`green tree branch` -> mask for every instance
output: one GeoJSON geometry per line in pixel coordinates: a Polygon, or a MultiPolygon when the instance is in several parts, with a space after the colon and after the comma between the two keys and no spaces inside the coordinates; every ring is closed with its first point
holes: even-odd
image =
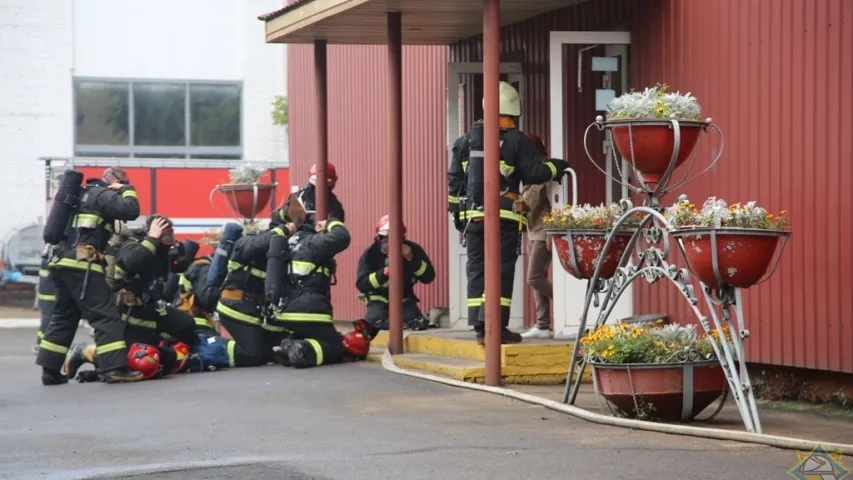
{"type": "Polygon", "coordinates": [[[273,123],[276,125],[284,126],[288,125],[289,117],[288,104],[288,100],[286,96],[275,96],[271,106],[273,106],[272,115],[273,123]]]}

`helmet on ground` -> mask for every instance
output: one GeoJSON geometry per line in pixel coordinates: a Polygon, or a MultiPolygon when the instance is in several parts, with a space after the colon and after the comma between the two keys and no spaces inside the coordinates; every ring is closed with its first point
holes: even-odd
{"type": "MultiPolygon", "coordinates": [[[[328,184],[330,188],[334,188],[338,179],[336,168],[332,163],[328,162],[326,169],[326,176],[328,184]]],[[[317,165],[315,164],[310,167],[309,173],[309,183],[312,185],[316,185],[316,178],[318,171],[317,165]]]]}
{"type": "Polygon", "coordinates": [[[180,341],[175,341],[170,346],[176,353],[176,357],[177,359],[171,373],[178,373],[183,372],[189,369],[189,365],[191,350],[189,346],[185,343],[180,341]]]}
{"type": "Polygon", "coordinates": [[[155,376],[160,371],[160,355],[158,350],[153,346],[141,343],[134,343],[128,350],[128,369],[142,373],[144,379],[149,379],[155,376]]]}
{"type": "MultiPolygon", "coordinates": [[[[521,116],[521,105],[518,91],[508,83],[502,80],[499,84],[499,114],[503,116],[517,117],[521,116]]],[[[483,106],[485,109],[485,97],[483,100],[483,106]]]]}
{"type": "MultiPolygon", "coordinates": [[[[376,232],[378,236],[383,237],[387,237],[389,233],[390,229],[390,217],[386,214],[380,218],[376,225],[376,232]]],[[[405,237],[406,232],[406,228],[404,224],[403,226],[402,233],[405,237]]]]}
{"type": "Polygon", "coordinates": [[[361,331],[353,331],[343,335],[342,343],[347,353],[355,357],[364,357],[369,353],[370,347],[370,339],[361,331]]]}
{"type": "Polygon", "coordinates": [[[125,184],[129,184],[129,179],[128,175],[125,170],[119,167],[112,167],[105,170],[103,174],[103,181],[108,184],[117,183],[125,184]]]}

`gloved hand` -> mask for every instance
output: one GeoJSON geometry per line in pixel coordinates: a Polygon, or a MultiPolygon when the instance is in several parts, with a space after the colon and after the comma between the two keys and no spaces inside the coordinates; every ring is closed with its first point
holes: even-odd
{"type": "Polygon", "coordinates": [[[239,224],[232,222],[226,224],[223,230],[220,243],[224,243],[228,242],[232,243],[239,239],[243,232],[243,227],[239,224]]]}
{"type": "Polygon", "coordinates": [[[560,159],[551,159],[547,161],[549,162],[557,168],[557,174],[553,181],[560,182],[562,178],[565,174],[565,170],[570,167],[567,161],[560,159]]]}

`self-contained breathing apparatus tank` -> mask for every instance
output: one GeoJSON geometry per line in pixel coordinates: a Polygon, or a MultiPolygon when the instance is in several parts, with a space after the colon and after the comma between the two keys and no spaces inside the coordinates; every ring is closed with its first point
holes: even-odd
{"type": "Polygon", "coordinates": [[[218,246],[212,259],[207,278],[207,284],[218,289],[224,281],[228,273],[227,264],[233,250],[234,244],[241,236],[243,232],[243,227],[236,223],[228,223],[225,226],[218,246]]]}
{"type": "Polygon", "coordinates": [[[289,266],[291,260],[290,249],[288,243],[288,237],[281,235],[273,235],[270,241],[269,248],[266,256],[265,299],[267,303],[276,306],[286,297],[290,278],[289,266]]]}
{"type": "Polygon", "coordinates": [[[81,172],[74,170],[69,170],[64,173],[58,190],[56,193],[52,207],[48,217],[46,221],[43,233],[43,240],[50,245],[57,245],[64,239],[68,232],[75,212],[79,206],[81,193],[83,189],[83,181],[84,177],[81,172]]]}

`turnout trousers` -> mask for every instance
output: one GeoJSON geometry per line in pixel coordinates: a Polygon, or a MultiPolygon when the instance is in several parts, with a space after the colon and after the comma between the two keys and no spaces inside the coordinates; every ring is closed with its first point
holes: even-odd
{"type": "Polygon", "coordinates": [[[55,295],[48,295],[40,293],[38,297],[38,303],[40,311],[40,325],[39,330],[37,333],[37,338],[36,345],[39,345],[44,336],[46,330],[55,307],[55,295]]]}
{"type": "MultiPolygon", "coordinates": [[[[364,319],[373,326],[380,330],[389,330],[389,305],[387,301],[375,300],[368,300],[366,304],[366,309],[364,319]]],[[[403,300],[403,327],[411,325],[423,316],[417,301],[413,298],[407,298],[403,300]]]]}
{"type": "Polygon", "coordinates": [[[220,309],[218,313],[221,324],[230,334],[232,338],[226,342],[230,362],[232,367],[240,367],[261,366],[273,361],[272,347],[278,345],[282,338],[282,334],[264,329],[262,320],[257,319],[257,323],[251,323],[233,317],[225,313],[220,309]]]}
{"type": "Polygon", "coordinates": [[[127,367],[127,347],[124,337],[124,327],[111,290],[107,284],[104,275],[95,271],[95,264],[90,272],[85,293],[83,290],[86,271],[62,268],[51,269],[50,274],[56,289],[56,300],[54,309],[40,345],[36,363],[47,370],[60,371],[77,330],[81,318],[85,317],[95,331],[96,354],[99,358],[98,371],[104,372],[127,367]]]}
{"type": "Polygon", "coordinates": [[[331,322],[291,321],[276,321],[273,326],[282,327],[285,331],[281,344],[282,348],[291,360],[284,365],[298,368],[306,368],[340,363],[344,361],[345,351],[342,342],[342,336],[331,322]]]}
{"type": "MultiPolygon", "coordinates": [[[[479,333],[484,332],[485,312],[484,304],[485,260],[485,244],[483,226],[483,222],[471,222],[465,233],[468,254],[466,270],[467,276],[467,289],[468,323],[479,333]]],[[[505,330],[509,326],[510,313],[514,283],[516,262],[518,257],[520,230],[517,222],[501,221],[500,241],[501,283],[501,296],[500,300],[502,324],[505,330]]]]}

